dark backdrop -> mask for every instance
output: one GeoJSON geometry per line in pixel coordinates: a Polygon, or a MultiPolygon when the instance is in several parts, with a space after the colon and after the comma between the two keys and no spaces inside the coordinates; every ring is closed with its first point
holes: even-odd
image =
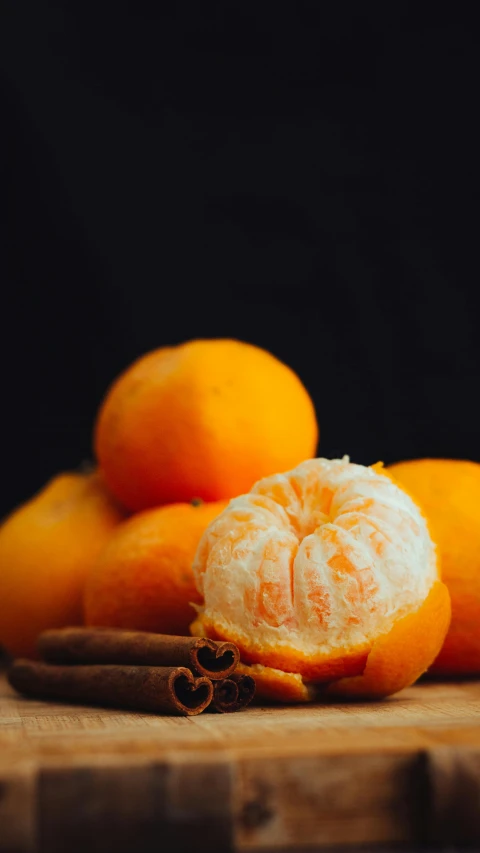
{"type": "Polygon", "coordinates": [[[479,156],[475,29],[464,4],[449,6],[448,14],[421,3],[331,4],[296,2],[287,5],[237,2],[174,4],[170,14],[141,2],[111,4],[16,2],[2,4],[0,36],[2,223],[1,420],[2,512],[27,497],[57,470],[74,467],[91,454],[91,426],[99,400],[112,378],[143,351],[198,336],[234,336],[266,347],[297,370],[314,398],[321,426],[321,455],[348,454],[364,463],[425,455],[479,458],[477,402],[480,354],[475,289],[478,280],[475,164],[479,156]]]}

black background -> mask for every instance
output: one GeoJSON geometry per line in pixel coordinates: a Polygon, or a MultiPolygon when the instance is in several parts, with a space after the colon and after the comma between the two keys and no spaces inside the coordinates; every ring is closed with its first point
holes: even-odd
{"type": "Polygon", "coordinates": [[[320,455],[344,455],[363,463],[428,455],[480,459],[477,407],[480,355],[476,301],[478,237],[476,165],[479,155],[476,27],[461,3],[444,13],[431,4],[259,3],[173,4],[170,12],[140,2],[111,4],[16,2],[2,4],[0,37],[2,225],[1,403],[1,512],[28,497],[56,471],[73,468],[91,455],[91,430],[96,408],[110,380],[140,353],[195,337],[238,337],[269,349],[298,372],[314,398],[321,427],[320,455]]]}

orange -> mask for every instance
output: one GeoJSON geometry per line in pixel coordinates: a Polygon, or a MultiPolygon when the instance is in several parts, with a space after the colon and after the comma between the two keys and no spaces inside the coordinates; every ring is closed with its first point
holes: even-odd
{"type": "Polygon", "coordinates": [[[144,511],[132,517],[119,526],[88,575],[85,591],[85,620],[87,625],[127,628],[170,634],[186,635],[194,612],[191,604],[199,601],[192,570],[192,561],[200,538],[206,527],[225,506],[225,502],[202,503],[176,504],[144,511]]]}
{"type": "Polygon", "coordinates": [[[167,503],[188,501],[196,497],[211,501],[232,497],[249,489],[257,479],[296,464],[315,453],[318,433],[314,408],[308,393],[295,373],[266,350],[235,340],[193,340],[178,346],[159,349],[140,358],[117,379],[107,393],[99,413],[95,431],[96,452],[108,484],[119,500],[134,511],[167,503]]]}
{"type": "Polygon", "coordinates": [[[452,622],[443,647],[430,671],[445,674],[472,674],[480,672],[480,464],[469,461],[446,459],[418,459],[399,463],[388,467],[395,479],[407,488],[423,508],[440,551],[442,566],[442,577],[450,592],[452,604],[452,622]]]}
{"type": "Polygon", "coordinates": [[[436,551],[423,515],[409,496],[376,466],[369,468],[344,460],[309,459],[292,471],[260,480],[249,493],[235,498],[203,534],[195,557],[194,574],[204,604],[190,630],[215,638],[232,640],[239,646],[243,664],[252,666],[260,695],[292,701],[307,701],[325,684],[331,694],[381,696],[393,693],[416,680],[432,663],[442,644],[451,618],[448,590],[439,580],[436,551]]]}
{"type": "Polygon", "coordinates": [[[125,515],[108,494],[98,473],[85,474],[65,473],[54,477],[35,497],[12,513],[0,527],[0,642],[15,656],[34,656],[36,638],[43,629],[81,624],[83,588],[86,574],[116,527],[125,515]]]}

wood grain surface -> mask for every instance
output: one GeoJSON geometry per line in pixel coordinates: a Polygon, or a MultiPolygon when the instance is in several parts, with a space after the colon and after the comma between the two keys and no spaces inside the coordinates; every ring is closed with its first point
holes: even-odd
{"type": "Polygon", "coordinates": [[[0,853],[142,853],[146,851],[250,851],[295,850],[310,846],[328,848],[378,844],[383,848],[427,842],[445,845],[462,843],[480,850],[480,682],[420,684],[382,702],[288,707],[254,707],[233,715],[204,714],[189,719],[40,702],[19,698],[0,677],[0,853]]]}

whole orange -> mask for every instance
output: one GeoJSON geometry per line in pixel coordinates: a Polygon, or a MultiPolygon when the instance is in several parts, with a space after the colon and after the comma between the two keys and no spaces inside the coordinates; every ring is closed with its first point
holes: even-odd
{"type": "Polygon", "coordinates": [[[446,674],[472,674],[480,672],[480,464],[470,461],[447,459],[418,459],[398,463],[388,467],[395,479],[407,489],[422,506],[428,519],[432,535],[439,548],[443,580],[449,589],[452,603],[452,621],[442,649],[430,671],[446,674]]]}
{"type": "Polygon", "coordinates": [[[90,474],[66,473],[55,477],[32,499],[13,512],[0,526],[0,641],[13,655],[30,656],[35,655],[35,640],[42,629],[81,624],[83,590],[86,574],[116,527],[125,515],[109,495],[98,472],[90,474]]]}
{"type": "Polygon", "coordinates": [[[234,339],[193,340],[174,347],[159,349],[140,358],[117,379],[107,393],[98,415],[95,433],[96,452],[109,486],[122,503],[134,511],[166,503],[188,501],[196,497],[209,501],[229,498],[248,490],[257,479],[295,465],[316,453],[318,430],[313,403],[297,375],[268,351],[234,339]]]}
{"type": "Polygon", "coordinates": [[[197,545],[204,530],[225,506],[225,502],[202,503],[176,504],[144,511],[132,517],[119,526],[89,574],[85,590],[85,620],[87,625],[118,627],[181,635],[187,634],[195,612],[190,604],[200,601],[193,577],[192,564],[197,545]]]}

